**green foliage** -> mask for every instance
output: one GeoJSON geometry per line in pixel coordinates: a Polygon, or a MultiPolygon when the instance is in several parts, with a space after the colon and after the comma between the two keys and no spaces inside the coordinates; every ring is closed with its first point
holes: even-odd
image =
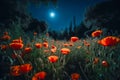
{"type": "MultiPolygon", "coordinates": [[[[63,55],[60,50],[61,50],[61,48],[65,47],[63,44],[66,43],[72,43],[68,41],[58,41],[50,42],[54,39],[49,38],[44,35],[38,36],[37,35],[33,37],[33,42],[30,41],[32,40],[27,39],[27,41],[23,41],[24,45],[24,46],[22,49],[18,50],[14,50],[10,48],[8,48],[5,50],[0,49],[0,57],[8,56],[4,62],[3,62],[4,64],[5,65],[9,63],[11,64],[7,67],[11,67],[13,65],[21,65],[21,60],[22,62],[22,64],[27,63],[33,64],[32,65],[32,70],[26,74],[20,75],[22,76],[15,77],[11,75],[6,75],[6,73],[8,74],[11,72],[8,70],[4,73],[1,74],[4,75],[5,78],[9,78],[11,80],[21,79],[30,80],[37,72],[44,71],[47,73],[45,80],[51,79],[54,80],[67,80],[71,79],[70,75],[73,73],[79,73],[81,77],[80,78],[80,79],[87,80],[102,80],[100,79],[107,80],[117,80],[119,79],[120,69],[119,70],[120,63],[119,65],[120,58],[120,54],[119,56],[120,50],[120,44],[118,44],[114,46],[110,46],[106,47],[98,44],[97,41],[102,38],[105,36],[102,36],[97,38],[93,38],[89,37],[85,39],[82,39],[78,41],[73,43],[73,46],[65,46],[70,49],[70,53],[67,55],[63,55]],[[35,43],[39,43],[37,42],[43,43],[44,41],[44,40],[48,42],[49,47],[47,48],[44,47],[38,48],[35,47],[35,43]],[[55,55],[59,57],[58,61],[54,63],[50,63],[50,62],[48,59],[49,55],[50,57],[51,55],[55,55]],[[32,51],[29,53],[27,53],[20,57],[20,55],[20,54],[24,53],[24,48],[28,46],[32,48],[32,51]],[[53,45],[56,46],[57,50],[55,53],[50,52],[52,44],[53,45]],[[104,60],[108,62],[108,66],[106,67],[102,66],[102,61],[104,60]],[[18,55],[19,55],[19,57],[15,58],[14,60],[12,56],[10,56],[14,53],[18,55]],[[100,60],[96,63],[94,63],[94,59],[97,58],[100,60]],[[84,41],[90,44],[89,46],[85,45],[84,41]],[[44,52],[44,50],[49,50],[49,52],[44,52]]],[[[13,35],[16,37],[20,35],[20,33],[16,34],[10,34],[13,35]]],[[[3,44],[10,44],[8,41],[3,44]]],[[[15,26],[20,27],[19,25],[15,24],[14,24],[15,26]]],[[[3,58],[2,57],[1,59],[2,62],[3,60],[3,58]]],[[[12,36],[12,40],[14,39],[12,36]]],[[[6,66],[4,69],[7,68],[6,66]]],[[[5,71],[0,70],[3,72],[5,71]]],[[[3,79],[3,77],[0,78],[3,79]]],[[[3,70],[3,65],[2,68],[3,70]]]]}
{"type": "MultiPolygon", "coordinates": [[[[21,33],[21,29],[20,28],[16,27],[11,27],[14,26],[22,26],[20,27],[24,30],[23,31],[27,32],[25,31],[29,30],[29,27],[33,26],[30,29],[32,31],[31,29],[34,29],[33,27],[37,27],[35,29],[34,31],[36,31],[42,33],[46,31],[47,29],[46,23],[43,21],[38,21],[37,19],[33,19],[28,11],[28,8],[30,4],[40,5],[41,3],[43,4],[47,4],[45,5],[52,3],[54,5],[56,5],[57,1],[58,0],[14,0],[16,1],[12,0],[8,1],[9,0],[0,0],[0,11],[1,9],[0,18],[0,25],[1,23],[0,31],[1,29],[0,33],[2,31],[6,31],[8,29],[13,28],[11,29],[17,31],[14,33],[19,33],[18,31],[19,28],[20,30],[21,33]]],[[[20,34],[17,35],[20,36],[20,34]]]]}
{"type": "Polygon", "coordinates": [[[14,23],[14,21],[10,24],[8,25],[10,26],[9,31],[12,38],[15,39],[23,36],[24,34],[24,32],[21,26],[20,19],[17,20],[19,21],[15,21],[14,23]]]}

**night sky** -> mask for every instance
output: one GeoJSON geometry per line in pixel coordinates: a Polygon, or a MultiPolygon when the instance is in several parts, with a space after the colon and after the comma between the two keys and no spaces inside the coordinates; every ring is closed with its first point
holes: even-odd
{"type": "Polygon", "coordinates": [[[29,10],[31,14],[34,18],[36,18],[41,21],[42,20],[46,21],[46,22],[48,25],[49,29],[56,30],[62,30],[66,28],[64,27],[69,27],[70,22],[72,21],[74,15],[76,18],[76,24],[80,24],[80,23],[84,18],[84,13],[87,7],[94,5],[97,3],[104,1],[106,0],[58,0],[57,5],[57,7],[56,7],[52,4],[50,4],[47,6],[43,4],[40,5],[36,7],[36,6],[31,4],[29,10]],[[55,16],[53,17],[50,16],[50,13],[53,12],[55,13],[55,16]]]}

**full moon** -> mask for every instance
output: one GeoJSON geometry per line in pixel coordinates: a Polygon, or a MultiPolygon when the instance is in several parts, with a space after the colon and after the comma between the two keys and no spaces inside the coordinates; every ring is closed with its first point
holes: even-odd
{"type": "Polygon", "coordinates": [[[53,18],[55,17],[55,13],[54,12],[50,12],[50,17],[53,18]]]}

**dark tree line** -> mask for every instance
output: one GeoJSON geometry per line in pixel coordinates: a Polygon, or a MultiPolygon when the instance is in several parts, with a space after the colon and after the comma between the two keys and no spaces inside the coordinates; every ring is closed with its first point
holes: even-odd
{"type": "Polygon", "coordinates": [[[84,19],[85,24],[89,24],[88,23],[90,24],[86,26],[89,28],[91,25],[93,29],[95,26],[102,28],[106,28],[108,30],[106,31],[113,32],[117,31],[119,35],[120,33],[120,23],[119,25],[120,19],[120,1],[118,0],[107,0],[105,1],[95,5],[88,8],[85,14],[85,21],[84,19]]]}
{"type": "MultiPolygon", "coordinates": [[[[120,24],[119,25],[120,19],[120,8],[119,10],[120,4],[119,6],[120,1],[118,0],[106,0],[106,1],[99,3],[93,6],[89,7],[88,8],[85,13],[85,19],[78,25],[76,25],[76,21],[75,16],[74,16],[72,21],[70,22],[69,26],[62,31],[61,32],[53,31],[49,31],[50,36],[51,36],[55,39],[63,39],[70,40],[68,39],[72,36],[78,36],[79,38],[83,38],[87,36],[88,34],[90,37],[90,33],[95,30],[98,29],[104,29],[108,31],[109,32],[114,32],[116,31],[119,35],[120,31],[120,28],[119,30],[120,24]]],[[[14,32],[17,28],[18,29],[24,32],[33,32],[42,33],[46,31],[48,26],[47,27],[47,23],[44,21],[40,21],[36,19],[32,18],[32,17],[28,11],[26,10],[29,4],[42,4],[40,3],[47,5],[50,3],[56,5],[57,1],[58,0],[0,0],[0,33],[6,30],[6,29],[9,30],[13,29],[14,32]]],[[[19,32],[21,31],[17,31],[15,32],[19,32]]]]}
{"type": "Polygon", "coordinates": [[[69,27],[65,28],[62,32],[53,31],[49,31],[50,36],[54,38],[55,39],[65,40],[69,40],[71,38],[69,37],[76,36],[80,38],[85,38],[86,37],[85,33],[88,29],[82,21],[79,25],[76,25],[76,21],[75,17],[72,18],[74,19],[70,22],[69,27]]]}
{"type": "Polygon", "coordinates": [[[33,32],[42,33],[46,31],[47,29],[47,25],[45,21],[40,21],[36,19],[33,18],[30,14],[28,10],[28,6],[31,4],[34,4],[36,7],[36,5],[40,5],[41,3],[49,6],[49,3],[53,3],[51,4],[56,5],[57,1],[58,0],[0,0],[0,35],[1,33],[2,35],[3,31],[18,32],[14,34],[24,35],[20,33],[22,32],[26,32],[25,33],[30,31],[33,32]]]}
{"type": "Polygon", "coordinates": [[[56,39],[65,39],[69,40],[71,36],[78,36],[79,38],[83,38],[87,36],[92,36],[90,35],[91,33],[91,32],[97,29],[102,29],[105,33],[112,35],[117,35],[117,37],[120,33],[120,1],[118,0],[107,0],[105,1],[104,1],[93,6],[89,6],[86,11],[84,15],[85,17],[85,19],[78,25],[76,25],[76,21],[74,16],[73,19],[73,20],[69,25],[69,27],[65,29],[62,33],[60,33],[53,31],[53,32],[51,31],[49,32],[52,37],[56,39]]]}

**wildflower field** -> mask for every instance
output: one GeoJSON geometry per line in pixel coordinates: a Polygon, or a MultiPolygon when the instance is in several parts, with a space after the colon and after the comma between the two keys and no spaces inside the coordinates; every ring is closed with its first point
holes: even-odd
{"type": "Polygon", "coordinates": [[[25,38],[21,36],[16,39],[12,38],[10,33],[8,32],[3,32],[3,33],[0,37],[0,75],[1,79],[0,80],[120,80],[120,43],[120,37],[118,36],[114,36],[110,35],[104,36],[102,30],[97,30],[91,33],[91,37],[86,37],[88,38],[81,39],[76,36],[71,37],[69,41],[61,40],[63,41],[55,40],[51,39],[48,34],[46,35],[38,35],[37,33],[33,33],[32,39],[28,38],[25,38]]]}

